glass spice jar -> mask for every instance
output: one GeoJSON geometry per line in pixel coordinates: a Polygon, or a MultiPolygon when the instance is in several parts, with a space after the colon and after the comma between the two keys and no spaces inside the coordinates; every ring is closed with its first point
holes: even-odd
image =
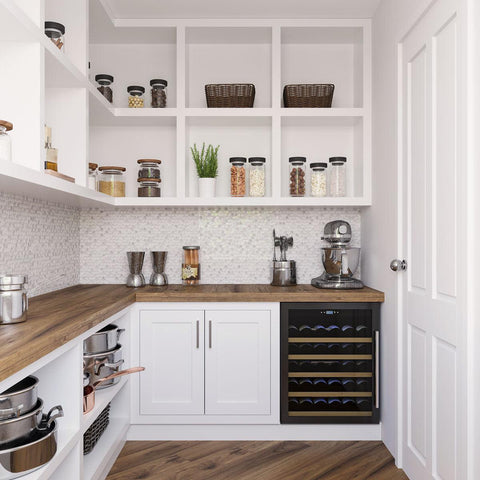
{"type": "Polygon", "coordinates": [[[113,91],[110,85],[114,82],[114,77],[110,75],[106,74],[99,74],[95,76],[95,80],[100,86],[96,89],[111,103],[113,103],[113,91]]]}
{"type": "Polygon", "coordinates": [[[13,128],[13,124],[9,122],[4,120],[0,120],[0,161],[11,161],[12,157],[11,152],[11,139],[7,132],[11,131],[13,128]]]}
{"type": "Polygon", "coordinates": [[[138,197],[160,197],[161,195],[160,183],[161,181],[160,179],[152,178],[138,178],[138,197]]]}
{"type": "Polygon", "coordinates": [[[185,285],[197,285],[200,280],[200,271],[199,254],[200,246],[184,246],[183,249],[182,277],[182,283],[185,285]]]}
{"type": "Polygon", "coordinates": [[[231,169],[231,197],[244,197],[246,193],[246,173],[245,169],[246,159],[245,157],[230,157],[231,169]]]}
{"type": "Polygon", "coordinates": [[[310,163],[311,173],[311,197],[325,197],[327,194],[327,173],[326,171],[327,167],[327,163],[310,163]]]}
{"type": "Polygon", "coordinates": [[[290,157],[289,160],[290,165],[289,186],[289,190],[290,196],[295,197],[304,197],[305,195],[306,178],[305,171],[305,167],[306,157],[290,157]]]}
{"type": "Polygon", "coordinates": [[[249,172],[249,195],[252,197],[261,197],[265,196],[265,165],[266,159],[263,157],[250,157],[249,160],[250,167],[249,172]]]}
{"type": "Polygon", "coordinates": [[[138,178],[155,179],[160,179],[161,177],[160,168],[161,160],[151,159],[137,159],[138,169],[138,178]]]}
{"type": "Polygon", "coordinates": [[[97,190],[97,185],[98,171],[97,173],[98,164],[94,163],[89,163],[88,184],[88,188],[92,190],[97,190]]]}
{"type": "Polygon", "coordinates": [[[329,186],[330,196],[335,197],[346,197],[346,167],[347,157],[332,157],[329,159],[330,167],[330,177],[329,186]]]}
{"type": "Polygon", "coordinates": [[[50,21],[45,21],[44,28],[45,33],[48,38],[56,45],[59,50],[64,51],[65,41],[65,26],[61,23],[50,21]]]}
{"type": "Polygon", "coordinates": [[[98,191],[114,197],[125,197],[125,177],[124,173],[127,169],[125,167],[109,166],[103,166],[98,168],[100,175],[98,183],[98,191]]]}
{"type": "Polygon", "coordinates": [[[128,102],[128,108],[144,108],[144,100],[143,96],[145,92],[145,87],[132,85],[127,87],[127,92],[129,93],[128,102]]]}
{"type": "Polygon", "coordinates": [[[165,108],[167,104],[167,90],[168,82],[163,79],[153,79],[150,81],[151,91],[151,108],[165,108]]]}

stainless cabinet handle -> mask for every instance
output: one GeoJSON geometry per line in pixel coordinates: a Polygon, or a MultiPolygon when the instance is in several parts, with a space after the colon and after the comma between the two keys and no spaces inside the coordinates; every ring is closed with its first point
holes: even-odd
{"type": "Polygon", "coordinates": [[[379,392],[380,385],[380,380],[379,361],[380,363],[379,354],[380,333],[377,329],[375,332],[375,406],[378,410],[380,407],[380,397],[379,392]]]}
{"type": "Polygon", "coordinates": [[[197,320],[196,323],[196,348],[199,349],[199,336],[200,338],[199,329],[199,320],[197,320]]]}
{"type": "Polygon", "coordinates": [[[210,319],[209,324],[209,347],[211,350],[212,346],[212,322],[210,319]]]}

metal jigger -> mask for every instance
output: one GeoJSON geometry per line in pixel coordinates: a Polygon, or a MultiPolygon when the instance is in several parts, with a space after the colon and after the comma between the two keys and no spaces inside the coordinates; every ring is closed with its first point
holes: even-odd
{"type": "Polygon", "coordinates": [[[130,273],[127,278],[126,284],[128,288],[129,287],[137,288],[145,286],[145,279],[142,273],[143,264],[144,260],[145,252],[127,252],[127,255],[130,273]]]}
{"type": "Polygon", "coordinates": [[[150,285],[155,286],[163,286],[168,285],[168,279],[165,273],[165,265],[166,261],[167,253],[166,251],[152,251],[152,258],[153,272],[150,279],[150,285]]]}

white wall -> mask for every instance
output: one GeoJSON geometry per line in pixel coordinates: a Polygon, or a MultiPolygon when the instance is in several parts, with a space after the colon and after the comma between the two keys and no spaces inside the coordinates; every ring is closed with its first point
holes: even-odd
{"type": "Polygon", "coordinates": [[[432,0],[383,0],[373,19],[373,192],[373,206],[362,212],[362,242],[363,252],[362,277],[370,286],[380,289],[386,293],[386,301],[382,309],[382,439],[399,463],[399,427],[398,381],[401,371],[397,363],[399,326],[397,315],[397,296],[399,275],[389,270],[389,264],[392,259],[402,256],[399,250],[399,232],[397,202],[398,189],[397,120],[398,115],[397,102],[397,53],[398,43],[432,0]]]}

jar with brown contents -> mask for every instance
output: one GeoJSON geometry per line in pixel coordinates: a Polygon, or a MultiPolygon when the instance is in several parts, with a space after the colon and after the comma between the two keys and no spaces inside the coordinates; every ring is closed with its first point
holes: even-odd
{"type": "Polygon", "coordinates": [[[245,170],[246,158],[244,157],[230,157],[231,169],[231,197],[244,197],[246,193],[246,168],[245,170]]]}
{"type": "Polygon", "coordinates": [[[114,197],[125,197],[125,184],[124,173],[127,169],[125,167],[109,166],[103,166],[98,168],[100,173],[100,177],[98,183],[98,191],[114,197]]]}
{"type": "Polygon", "coordinates": [[[183,249],[182,277],[182,283],[185,285],[197,285],[200,280],[200,271],[199,254],[200,246],[184,246],[183,249]]]}
{"type": "Polygon", "coordinates": [[[163,79],[153,79],[150,81],[151,91],[151,108],[165,108],[167,105],[167,90],[168,82],[163,79]]]}
{"type": "Polygon", "coordinates": [[[137,159],[138,169],[138,178],[157,179],[161,178],[160,168],[161,160],[151,159],[137,159]]]}
{"type": "Polygon", "coordinates": [[[108,103],[113,103],[113,91],[110,85],[114,82],[114,77],[110,75],[106,74],[99,74],[95,76],[95,81],[100,85],[96,89],[110,102],[108,103]]]}
{"type": "Polygon", "coordinates": [[[295,197],[301,197],[305,196],[306,186],[306,176],[305,167],[306,157],[290,157],[289,160],[290,165],[289,186],[289,190],[290,196],[295,197]]]}
{"type": "Polygon", "coordinates": [[[65,33],[65,26],[61,23],[49,21],[45,21],[44,28],[45,33],[48,38],[52,41],[59,50],[64,51],[65,39],[64,37],[65,33]]]}
{"type": "Polygon", "coordinates": [[[137,180],[139,184],[138,189],[138,197],[160,197],[161,195],[160,183],[161,181],[160,179],[150,178],[140,178],[137,180]]]}

